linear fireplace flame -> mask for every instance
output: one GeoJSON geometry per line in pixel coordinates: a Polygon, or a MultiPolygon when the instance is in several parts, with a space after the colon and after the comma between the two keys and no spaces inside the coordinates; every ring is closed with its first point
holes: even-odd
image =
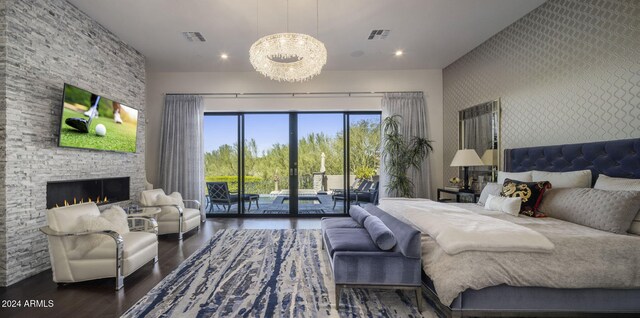
{"type": "Polygon", "coordinates": [[[93,202],[99,205],[129,200],[130,196],[129,191],[129,187],[130,177],[125,177],[121,178],[90,179],[86,180],[55,181],[47,183],[47,209],[58,207],[67,206],[89,202],[93,202]]]}
{"type": "MultiPolygon", "coordinates": [[[[104,204],[109,203],[108,198],[105,196],[102,200],[99,195],[98,197],[92,200],[90,197],[86,199],[86,202],[94,202],[99,205],[100,204],[104,204]]],[[[74,197],[72,203],[67,201],[68,200],[64,199],[64,205],[62,206],[68,206],[72,205],[85,203],[85,199],[83,198],[79,200],[75,197],[74,197]]],[[[56,208],[60,207],[60,205],[56,204],[55,205],[56,208]]]]}

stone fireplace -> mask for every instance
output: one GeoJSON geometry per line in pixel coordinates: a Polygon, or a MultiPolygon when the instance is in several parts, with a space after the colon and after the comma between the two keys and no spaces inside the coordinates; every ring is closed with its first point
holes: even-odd
{"type": "Polygon", "coordinates": [[[130,198],[130,177],[122,177],[120,178],[112,178],[90,179],[47,182],[46,205],[47,209],[56,207],[81,203],[86,202],[95,202],[99,205],[104,204],[109,204],[129,200],[130,198]]]}

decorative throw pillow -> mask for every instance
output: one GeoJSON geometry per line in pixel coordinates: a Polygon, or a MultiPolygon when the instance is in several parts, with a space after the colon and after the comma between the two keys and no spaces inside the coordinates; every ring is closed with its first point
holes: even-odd
{"type": "Polygon", "coordinates": [[[488,195],[485,206],[485,209],[489,210],[498,211],[512,215],[517,217],[520,212],[522,201],[522,199],[518,197],[504,197],[492,195],[488,195]]]}
{"type": "Polygon", "coordinates": [[[551,172],[532,170],[532,182],[548,181],[552,184],[554,189],[561,188],[591,188],[592,176],[591,170],[586,170],[563,172],[551,172]]]}
{"type": "Polygon", "coordinates": [[[177,204],[182,208],[184,209],[185,207],[184,202],[182,196],[179,192],[174,192],[170,194],[169,197],[171,197],[175,199],[177,204]]]}
{"type": "Polygon", "coordinates": [[[539,209],[548,216],[574,223],[602,230],[625,235],[631,226],[633,219],[637,213],[640,206],[640,191],[614,191],[586,188],[567,188],[563,189],[554,189],[545,193],[545,198],[539,209]]]}
{"type": "Polygon", "coordinates": [[[380,249],[385,250],[390,250],[395,246],[397,242],[395,236],[391,230],[376,216],[371,215],[364,220],[364,226],[367,231],[375,243],[380,249]]]}
{"type": "Polygon", "coordinates": [[[157,195],[155,205],[177,205],[183,208],[184,206],[180,193],[175,192],[170,195],[157,195]]]}
{"type": "MultiPolygon", "coordinates": [[[[594,189],[610,190],[623,191],[640,191],[640,179],[622,178],[610,177],[604,174],[600,174],[594,186],[594,189]]],[[[636,215],[628,232],[633,234],[640,235],[640,210],[637,215],[636,215]]]]}
{"type": "Polygon", "coordinates": [[[503,184],[506,178],[507,179],[516,180],[526,182],[532,182],[532,171],[520,172],[510,172],[498,171],[497,182],[499,184],[503,184]]]}
{"type": "Polygon", "coordinates": [[[478,205],[485,206],[485,204],[489,195],[499,196],[501,191],[502,191],[502,184],[494,183],[487,183],[485,187],[483,189],[478,200],[478,205]]]}
{"type": "Polygon", "coordinates": [[[539,212],[539,206],[546,190],[551,189],[552,185],[548,181],[530,182],[525,182],[508,179],[504,180],[502,191],[500,195],[504,197],[518,197],[522,199],[520,213],[532,217],[544,217],[545,215],[539,212]]]}
{"type": "MultiPolygon", "coordinates": [[[[86,215],[79,217],[79,231],[103,231],[110,230],[122,235],[130,232],[126,213],[120,206],[112,206],[104,211],[99,215],[86,215]]],[[[95,234],[93,235],[87,235],[76,240],[76,247],[74,252],[83,255],[105,242],[113,239],[104,235],[95,234]]]]}

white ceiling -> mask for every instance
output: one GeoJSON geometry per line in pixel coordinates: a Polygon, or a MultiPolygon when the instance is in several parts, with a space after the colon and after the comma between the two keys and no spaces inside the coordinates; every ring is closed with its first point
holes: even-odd
{"type": "MultiPolygon", "coordinates": [[[[360,70],[439,69],[448,65],[521,17],[542,4],[543,0],[318,0],[319,25],[317,38],[325,43],[328,53],[327,70],[360,70]],[[368,41],[367,37],[372,29],[391,29],[388,39],[368,41]],[[395,57],[394,52],[399,49],[405,51],[403,56],[395,57]]],[[[67,0],[146,56],[149,69],[155,71],[251,71],[248,50],[259,36],[286,31],[287,0],[110,0],[67,0]],[[182,36],[182,31],[200,31],[208,41],[203,43],[189,42],[182,36]],[[221,52],[229,55],[228,60],[220,60],[221,52]]],[[[305,33],[316,36],[316,0],[289,0],[289,31],[305,33]]]]}

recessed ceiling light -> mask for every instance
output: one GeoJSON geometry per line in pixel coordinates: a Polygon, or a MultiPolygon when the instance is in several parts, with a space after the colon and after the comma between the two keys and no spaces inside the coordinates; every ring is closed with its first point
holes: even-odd
{"type": "Polygon", "coordinates": [[[403,55],[403,51],[402,50],[398,50],[395,52],[395,56],[401,56],[403,55]]]}
{"type": "Polygon", "coordinates": [[[226,53],[222,53],[220,56],[220,58],[224,60],[228,59],[228,55],[226,53]]]}

